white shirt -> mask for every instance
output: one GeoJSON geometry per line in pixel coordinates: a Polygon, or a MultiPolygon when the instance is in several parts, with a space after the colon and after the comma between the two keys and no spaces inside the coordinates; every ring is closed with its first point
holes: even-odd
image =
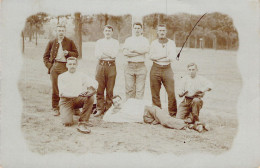
{"type": "Polygon", "coordinates": [[[58,41],[59,45],[59,47],[56,58],[55,59],[56,61],[65,62],[66,62],[66,59],[64,55],[62,45],[62,41],[58,41]]]}
{"type": "Polygon", "coordinates": [[[145,62],[145,56],[149,51],[149,42],[146,38],[141,35],[139,36],[134,36],[128,37],[125,41],[123,48],[123,49],[132,50],[136,50],[138,52],[143,53],[145,53],[140,55],[131,57],[132,56],[127,56],[127,59],[125,60],[132,62],[145,62]]]}
{"type": "Polygon", "coordinates": [[[150,50],[150,58],[153,59],[157,59],[165,57],[168,57],[154,62],[160,65],[167,65],[171,63],[174,59],[176,56],[176,46],[174,41],[169,39],[168,38],[168,42],[163,44],[158,42],[160,41],[157,39],[151,43],[150,50]]]}
{"type": "Polygon", "coordinates": [[[119,49],[119,44],[118,40],[116,40],[112,38],[108,39],[104,38],[103,39],[99,39],[96,43],[95,50],[95,56],[100,60],[104,60],[108,61],[115,60],[116,56],[118,55],[119,49]],[[110,56],[105,56],[108,55],[110,56]]]}
{"type": "Polygon", "coordinates": [[[103,117],[103,120],[107,122],[143,122],[143,118],[145,106],[148,105],[152,105],[142,100],[130,98],[124,103],[119,111],[115,113],[113,111],[114,107],[113,106],[107,111],[103,117]]]}
{"type": "Polygon", "coordinates": [[[186,92],[184,91],[188,91],[188,92],[186,96],[190,97],[194,95],[197,91],[204,91],[209,88],[212,89],[213,85],[210,81],[203,77],[204,76],[197,75],[193,78],[192,78],[188,75],[186,76],[184,76],[181,81],[181,87],[179,91],[179,94],[186,92]]]}
{"type": "Polygon", "coordinates": [[[78,97],[82,92],[86,92],[88,87],[93,86],[96,90],[98,85],[97,81],[91,78],[80,72],[71,73],[68,71],[63,73],[58,76],[58,83],[59,93],[60,97],[78,97]]]}

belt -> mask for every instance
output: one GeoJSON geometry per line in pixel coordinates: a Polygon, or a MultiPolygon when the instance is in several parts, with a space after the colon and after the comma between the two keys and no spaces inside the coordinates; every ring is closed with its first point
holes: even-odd
{"type": "Polygon", "coordinates": [[[65,63],[67,62],[63,62],[54,60],[54,63],[65,63]]]}
{"type": "Polygon", "coordinates": [[[153,61],[153,65],[161,68],[166,68],[171,66],[171,64],[165,65],[160,65],[154,62],[153,61]]]}
{"type": "Polygon", "coordinates": [[[101,60],[99,61],[99,65],[106,66],[115,66],[115,60],[108,61],[102,60],[101,60]]]}
{"type": "Polygon", "coordinates": [[[136,62],[128,61],[128,64],[144,64],[144,62],[136,62]]]}

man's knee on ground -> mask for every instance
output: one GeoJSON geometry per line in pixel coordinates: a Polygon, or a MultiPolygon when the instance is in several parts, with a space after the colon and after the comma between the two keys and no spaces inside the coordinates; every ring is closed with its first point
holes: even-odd
{"type": "Polygon", "coordinates": [[[94,96],[92,96],[87,99],[88,102],[93,104],[94,102],[94,96]]]}

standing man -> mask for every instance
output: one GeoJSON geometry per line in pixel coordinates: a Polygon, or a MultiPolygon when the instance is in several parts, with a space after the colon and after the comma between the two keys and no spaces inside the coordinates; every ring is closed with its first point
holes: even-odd
{"type": "Polygon", "coordinates": [[[150,58],[153,62],[153,64],[150,73],[150,84],[153,104],[161,108],[160,93],[161,85],[163,84],[166,90],[168,97],[168,109],[169,113],[171,116],[175,116],[177,112],[177,108],[175,94],[173,71],[171,67],[171,63],[174,59],[176,55],[176,47],[175,42],[167,38],[166,37],[167,32],[166,25],[158,25],[157,29],[158,39],[154,40],[151,44],[150,51],[150,58]]]}
{"type": "Polygon", "coordinates": [[[58,104],[60,99],[59,96],[58,83],[57,85],[58,76],[62,73],[67,71],[66,64],[66,59],[69,57],[78,57],[78,52],[76,47],[73,41],[65,37],[66,29],[65,25],[59,24],[58,24],[56,29],[57,37],[53,40],[49,41],[44,54],[43,59],[45,65],[48,69],[48,74],[50,74],[50,76],[52,84],[52,107],[54,112],[54,116],[56,116],[60,115],[59,108],[58,104]]]}
{"type": "Polygon", "coordinates": [[[144,94],[145,87],[145,83],[147,71],[145,64],[145,56],[149,51],[149,42],[146,38],[142,36],[142,24],[139,22],[137,22],[133,24],[133,31],[134,35],[133,36],[126,39],[125,42],[123,49],[123,53],[127,58],[127,64],[125,70],[125,81],[126,99],[132,98],[141,99],[143,98],[144,94]]]}
{"type": "Polygon", "coordinates": [[[197,75],[197,73],[198,69],[196,64],[195,63],[191,63],[187,65],[188,75],[182,78],[182,87],[180,91],[179,96],[184,98],[182,102],[180,104],[178,108],[178,112],[176,117],[180,119],[186,119],[188,116],[187,123],[194,123],[199,122],[199,112],[203,105],[203,103],[202,99],[205,93],[205,92],[213,90],[212,89],[212,83],[205,78],[201,76],[197,75]]]}
{"type": "Polygon", "coordinates": [[[103,31],[105,38],[101,39],[96,42],[95,52],[95,56],[96,56],[99,62],[98,63],[96,71],[96,80],[98,81],[97,98],[97,112],[94,116],[96,117],[101,115],[102,114],[111,107],[112,103],[114,84],[115,86],[116,73],[117,75],[116,69],[115,60],[119,50],[119,42],[116,40],[112,38],[113,31],[113,27],[109,25],[105,25],[107,26],[104,26],[104,31],[103,31]],[[104,92],[106,89],[106,96],[104,99],[104,92]]]}
{"type": "Polygon", "coordinates": [[[79,118],[78,127],[78,131],[85,133],[90,133],[90,130],[86,127],[90,124],[88,122],[91,114],[94,101],[94,96],[93,96],[96,92],[97,86],[97,82],[89,77],[83,74],[84,73],[77,72],[77,58],[69,57],[67,60],[66,66],[68,69],[68,71],[58,76],[58,84],[60,100],[60,110],[61,114],[62,122],[64,126],[69,126],[73,125],[73,114],[75,108],[83,108],[79,118]]]}

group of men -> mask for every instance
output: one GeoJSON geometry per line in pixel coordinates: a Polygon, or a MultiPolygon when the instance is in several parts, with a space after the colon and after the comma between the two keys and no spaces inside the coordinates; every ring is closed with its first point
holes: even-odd
{"type": "MultiPolygon", "coordinates": [[[[124,71],[125,77],[125,88],[126,100],[131,99],[137,99],[142,100],[144,95],[146,77],[147,75],[147,69],[145,65],[145,59],[148,54],[153,63],[150,73],[150,86],[152,97],[153,108],[146,106],[143,120],[148,123],[164,123],[163,125],[172,128],[183,128],[183,123],[194,124],[199,124],[199,113],[203,103],[201,99],[206,91],[210,91],[212,87],[209,81],[202,77],[197,75],[198,68],[196,64],[192,63],[187,66],[189,75],[183,78],[182,90],[179,95],[183,100],[177,110],[173,72],[171,64],[176,55],[176,46],[174,42],[166,37],[167,31],[166,25],[158,25],[157,30],[158,38],[149,45],[149,41],[142,35],[143,28],[141,23],[137,22],[133,24],[133,36],[126,39],[123,48],[123,54],[126,58],[127,64],[124,71]],[[160,90],[163,83],[168,96],[168,114],[166,116],[160,112],[155,113],[151,111],[160,111],[161,107],[160,94],[160,90]],[[165,123],[179,123],[179,126],[170,126],[165,123]],[[151,122],[147,122],[147,115],[155,119],[151,122]],[[156,106],[156,110],[152,109],[156,106]],[[188,118],[186,121],[182,120],[188,118]]],[[[78,63],[78,51],[73,41],[65,37],[66,28],[65,25],[57,24],[57,38],[49,42],[45,51],[43,58],[45,65],[48,69],[52,83],[52,107],[57,117],[61,114],[62,122],[65,126],[71,126],[73,123],[73,114],[78,112],[77,108],[82,108],[82,112],[79,113],[80,116],[77,129],[83,133],[90,133],[88,126],[92,125],[88,122],[91,114],[94,101],[94,95],[96,92],[96,104],[97,112],[93,115],[96,117],[100,116],[110,109],[113,104],[115,104],[113,92],[117,73],[115,61],[119,51],[119,43],[116,39],[112,38],[113,32],[113,27],[109,25],[104,25],[104,38],[97,41],[95,49],[95,55],[98,60],[98,64],[96,70],[95,80],[76,70],[78,63]]]]}

